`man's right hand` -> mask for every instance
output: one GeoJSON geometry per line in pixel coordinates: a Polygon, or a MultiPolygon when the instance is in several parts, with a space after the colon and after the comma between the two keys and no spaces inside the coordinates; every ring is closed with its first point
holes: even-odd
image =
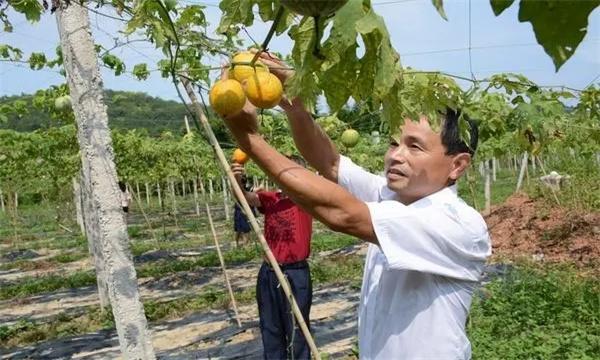
{"type": "Polygon", "coordinates": [[[241,183],[241,179],[245,172],[244,167],[242,164],[236,163],[235,162],[231,164],[231,169],[238,183],[241,183]]]}

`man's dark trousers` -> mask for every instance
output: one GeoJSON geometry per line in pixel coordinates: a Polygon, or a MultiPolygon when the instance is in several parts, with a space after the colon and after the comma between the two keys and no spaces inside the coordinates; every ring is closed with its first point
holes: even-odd
{"type": "MultiPolygon", "coordinates": [[[[259,312],[261,332],[265,359],[281,359],[311,360],[310,348],[294,316],[289,303],[273,269],[267,263],[263,263],[259,271],[256,290],[256,295],[259,312]],[[293,336],[293,343],[289,343],[293,336]]],[[[279,266],[290,285],[292,292],[309,330],[310,326],[309,317],[312,300],[312,282],[308,265],[305,260],[300,262],[279,266]]]]}

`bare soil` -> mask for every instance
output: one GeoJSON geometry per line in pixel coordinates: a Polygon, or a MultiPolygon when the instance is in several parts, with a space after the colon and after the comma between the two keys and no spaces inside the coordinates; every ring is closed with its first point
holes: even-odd
{"type": "Polygon", "coordinates": [[[588,212],[566,209],[559,206],[550,206],[544,203],[533,201],[527,194],[518,193],[508,198],[506,202],[492,209],[491,213],[486,218],[492,240],[494,257],[506,257],[529,256],[540,261],[559,262],[575,262],[579,267],[594,266],[600,262],[600,212],[588,212]]]}

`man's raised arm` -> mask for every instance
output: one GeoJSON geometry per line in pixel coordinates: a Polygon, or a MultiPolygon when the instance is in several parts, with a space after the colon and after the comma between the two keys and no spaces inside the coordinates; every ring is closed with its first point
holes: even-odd
{"type": "Polygon", "coordinates": [[[340,155],[332,141],[325,132],[314,120],[309,112],[304,107],[301,98],[295,98],[291,104],[284,101],[280,105],[287,114],[293,138],[297,148],[301,154],[311,166],[315,168],[321,175],[330,180],[337,183],[338,179],[338,168],[340,160],[340,155]]]}
{"type": "MultiPolygon", "coordinates": [[[[340,159],[340,155],[331,139],[327,135],[314,120],[311,114],[306,110],[302,101],[300,98],[293,99],[291,103],[284,97],[279,105],[285,111],[289,121],[294,141],[302,157],[324,177],[332,181],[337,183],[338,167],[340,159]]],[[[283,62],[265,53],[261,53],[260,57],[262,62],[269,67],[271,72],[279,78],[282,83],[294,74],[292,70],[287,70],[288,66],[283,62]]]]}

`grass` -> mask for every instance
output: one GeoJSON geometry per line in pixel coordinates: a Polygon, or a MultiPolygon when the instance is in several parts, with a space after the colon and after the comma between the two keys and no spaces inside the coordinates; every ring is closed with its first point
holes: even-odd
{"type": "Polygon", "coordinates": [[[59,264],[64,264],[78,261],[87,257],[88,255],[87,253],[77,252],[65,252],[67,253],[62,253],[48,259],[42,260],[18,260],[6,263],[0,264],[0,270],[5,270],[19,269],[22,271],[26,271],[46,269],[51,268],[59,264]]]}
{"type": "MultiPolygon", "coordinates": [[[[42,276],[28,277],[3,285],[0,289],[0,299],[8,299],[36,295],[61,290],[96,285],[96,278],[94,271],[81,270],[68,275],[50,274],[42,276]]],[[[176,273],[198,271],[203,268],[214,267],[221,267],[216,251],[212,250],[199,256],[186,259],[167,259],[136,265],[137,278],[151,277],[157,279],[176,273]]],[[[314,252],[323,251],[340,248],[349,245],[354,244],[358,241],[346,235],[333,234],[330,231],[314,235],[312,247],[314,252]]],[[[262,249],[256,245],[251,247],[241,248],[232,248],[222,251],[226,266],[238,265],[262,258],[262,249]]],[[[85,254],[78,255],[65,253],[52,258],[55,263],[76,259],[78,256],[85,257],[85,254]]],[[[135,254],[141,254],[140,249],[133,246],[131,251],[135,254]]]]}
{"type": "Polygon", "coordinates": [[[472,305],[468,330],[473,348],[473,359],[598,359],[600,355],[600,279],[589,277],[581,277],[575,268],[564,265],[548,265],[543,268],[527,267],[521,268],[505,278],[496,280],[487,286],[485,300],[474,301],[472,305]]]}

